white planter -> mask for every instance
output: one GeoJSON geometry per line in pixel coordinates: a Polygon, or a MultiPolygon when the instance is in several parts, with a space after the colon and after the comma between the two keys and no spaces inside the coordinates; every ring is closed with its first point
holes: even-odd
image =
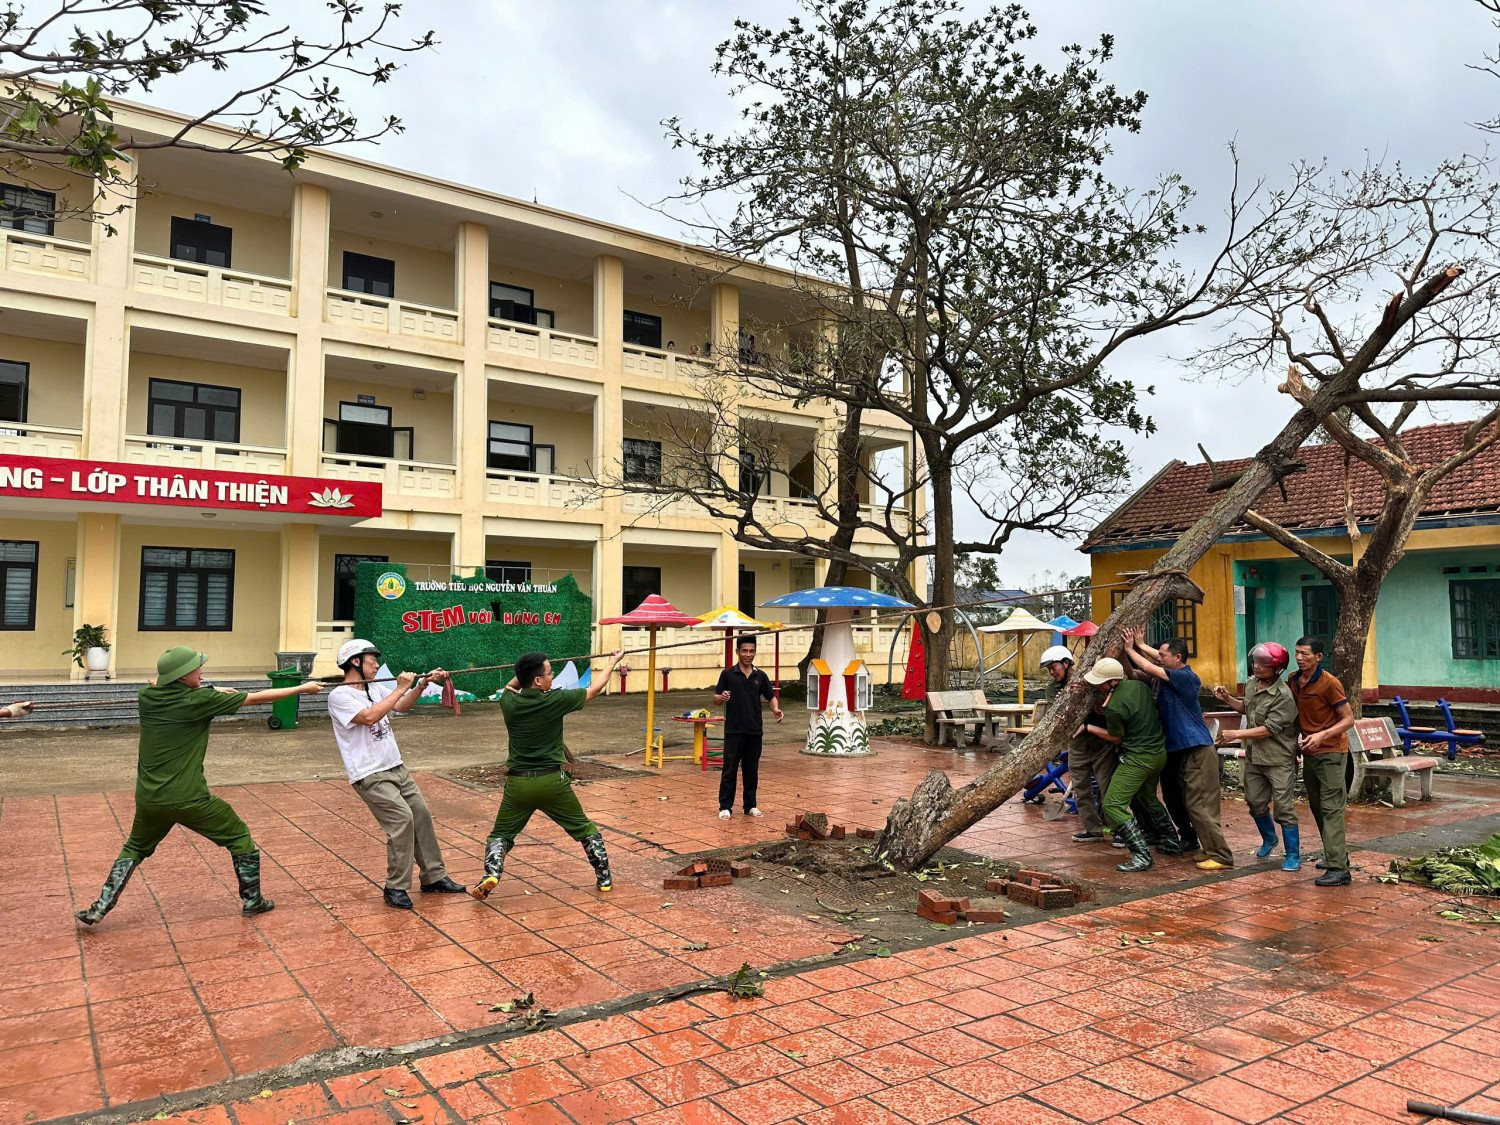
{"type": "Polygon", "coordinates": [[[91,674],[95,672],[108,672],[110,662],[109,649],[105,647],[91,647],[86,650],[85,657],[87,671],[91,674]]]}

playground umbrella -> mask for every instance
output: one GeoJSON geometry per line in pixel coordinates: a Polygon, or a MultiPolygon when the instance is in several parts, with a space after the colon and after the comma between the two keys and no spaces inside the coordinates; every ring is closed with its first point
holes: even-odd
{"type": "Polygon", "coordinates": [[[987,633],[1010,633],[1015,635],[1016,644],[1018,703],[1024,704],[1024,680],[1023,651],[1025,636],[1032,633],[1049,633],[1054,631],[1054,625],[1041,620],[1024,608],[1018,607],[1001,623],[981,627],[979,631],[987,633]]]}
{"type": "Polygon", "coordinates": [[[726,605],[700,616],[694,628],[723,629],[725,645],[725,668],[732,667],[735,662],[733,638],[736,632],[773,630],[774,650],[774,665],[773,694],[779,698],[780,686],[779,672],[780,664],[780,635],[781,623],[766,622],[750,617],[734,607],[726,605]]]}
{"type": "MultiPolygon", "coordinates": [[[[851,657],[853,650],[852,631],[849,611],[856,609],[912,609],[911,604],[892,596],[869,590],[852,587],[816,587],[808,589],[797,590],[762,603],[761,608],[808,608],[844,611],[837,614],[829,614],[824,621],[834,633],[847,632],[847,647],[851,657]]],[[[826,634],[825,646],[830,643],[833,634],[826,634]]]]}
{"type": "Polygon", "coordinates": [[[649,751],[654,731],[654,690],[656,659],[656,630],[661,627],[692,627],[698,624],[699,618],[682,612],[660,595],[653,594],[644,599],[638,607],[624,615],[600,620],[601,625],[617,624],[648,629],[648,665],[647,678],[648,694],[645,739],[649,751]]]}

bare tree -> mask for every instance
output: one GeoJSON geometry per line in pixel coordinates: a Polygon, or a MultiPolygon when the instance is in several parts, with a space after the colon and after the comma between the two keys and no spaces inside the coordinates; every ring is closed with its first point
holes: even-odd
{"type": "Polygon", "coordinates": [[[76,215],[98,219],[104,191],[123,180],[130,163],[140,152],[165,148],[271,155],[290,171],[302,165],[310,147],[376,139],[401,127],[398,117],[386,116],[374,127],[364,127],[350,109],[341,81],[388,82],[398,67],[392,56],[426,49],[435,43],[431,31],[403,40],[390,35],[402,5],[382,2],[369,9],[359,0],[333,0],[297,8],[298,27],[274,19],[268,0],[48,0],[44,4],[11,0],[0,13],[0,110],[0,162],[11,181],[50,191],[61,172],[83,176],[92,184],[89,198],[62,199],[41,217],[76,215]],[[109,100],[149,94],[162,82],[190,73],[216,77],[215,90],[189,119],[166,136],[137,135],[117,127],[109,100]],[[210,122],[224,131],[201,128],[210,122]]]}

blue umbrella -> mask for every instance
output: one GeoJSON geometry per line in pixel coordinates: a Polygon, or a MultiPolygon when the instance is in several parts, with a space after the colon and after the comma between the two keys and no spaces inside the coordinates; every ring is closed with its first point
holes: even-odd
{"type": "Polygon", "coordinates": [[[859,588],[830,586],[794,591],[762,603],[762,607],[801,608],[885,608],[890,609],[913,608],[910,603],[886,594],[859,588]]]}
{"type": "Polygon", "coordinates": [[[1076,627],[1080,623],[1065,614],[1050,620],[1048,624],[1054,626],[1056,630],[1051,640],[1052,645],[1059,645],[1064,644],[1063,631],[1076,627]]]}

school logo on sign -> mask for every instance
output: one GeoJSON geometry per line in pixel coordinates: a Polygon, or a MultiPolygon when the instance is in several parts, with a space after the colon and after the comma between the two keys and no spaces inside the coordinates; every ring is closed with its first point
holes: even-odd
{"type": "Polygon", "coordinates": [[[389,571],[380,575],[377,581],[376,590],[383,599],[394,600],[401,598],[406,590],[406,580],[400,573],[389,571]]]}

